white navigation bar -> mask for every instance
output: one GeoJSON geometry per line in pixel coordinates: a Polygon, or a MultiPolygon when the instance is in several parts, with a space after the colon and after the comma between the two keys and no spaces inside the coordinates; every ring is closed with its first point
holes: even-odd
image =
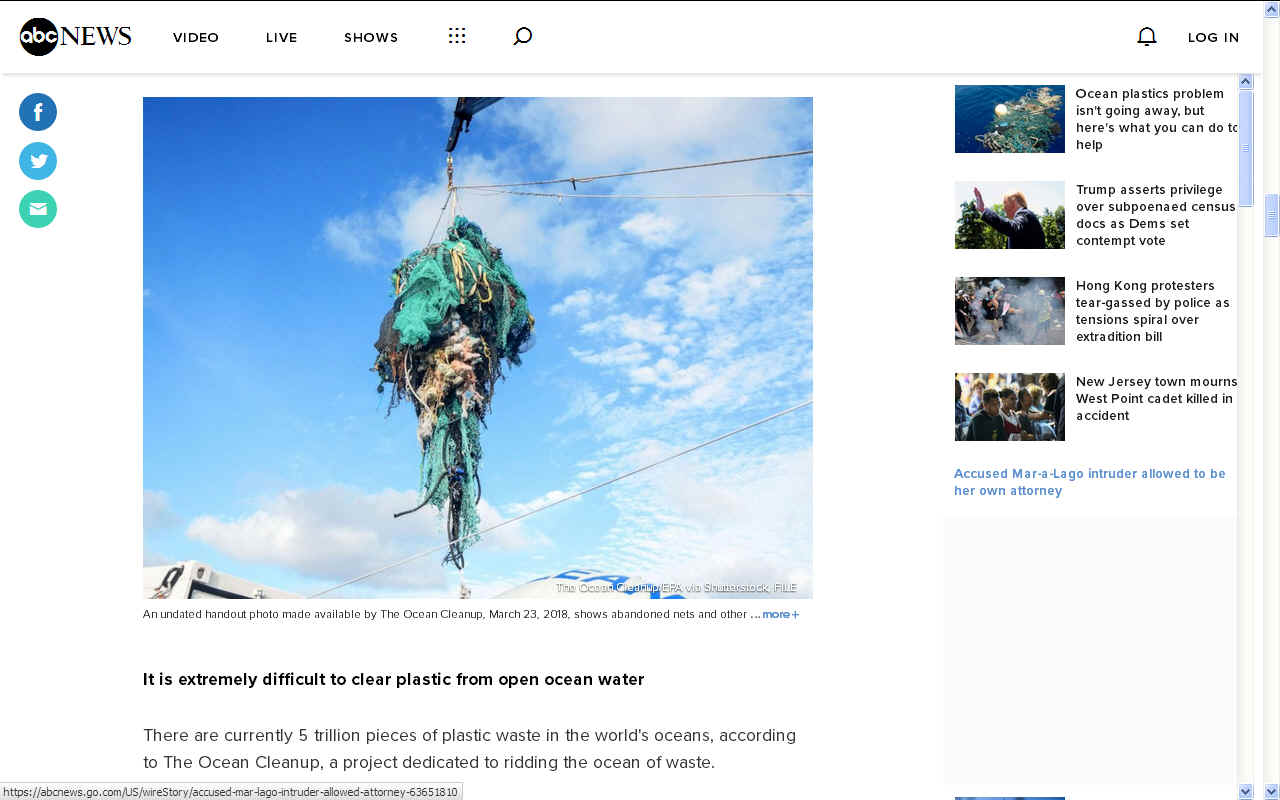
{"type": "Polygon", "coordinates": [[[9,3],[5,21],[15,40],[32,18],[53,23],[59,42],[46,56],[34,57],[17,45],[4,49],[5,73],[641,73],[896,73],[1019,72],[1032,63],[1042,72],[1260,72],[1263,3],[1183,4],[1036,3],[1018,5],[1014,14],[1002,7],[959,3],[617,3],[606,16],[581,3],[189,3],[9,3]]]}

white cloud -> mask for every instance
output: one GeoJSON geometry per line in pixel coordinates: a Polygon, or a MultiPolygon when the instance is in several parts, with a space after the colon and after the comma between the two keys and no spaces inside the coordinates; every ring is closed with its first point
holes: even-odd
{"type": "Polygon", "coordinates": [[[808,133],[807,126],[798,129],[795,104],[790,101],[725,98],[594,98],[586,99],[545,99],[525,104],[501,104],[494,107],[495,115],[541,145],[546,155],[559,162],[573,161],[583,167],[573,174],[581,175],[599,171],[650,168],[776,152],[808,133]]]}
{"type": "Polygon", "coordinates": [[[567,498],[572,497],[576,490],[552,490],[541,496],[525,502],[510,503],[503,507],[508,517],[516,517],[544,507],[550,504],[563,501],[568,502],[567,498]]]}
{"type": "Polygon", "coordinates": [[[143,567],[154,566],[162,566],[176,563],[176,560],[171,558],[164,554],[153,551],[149,549],[144,549],[143,567]]]}
{"type": "Polygon", "coordinates": [[[160,530],[178,527],[182,524],[182,518],[172,510],[168,494],[162,491],[149,490],[143,489],[143,526],[145,531],[160,530]]]}
{"type": "Polygon", "coordinates": [[[584,288],[576,291],[566,296],[559,302],[551,306],[550,311],[551,315],[572,315],[582,318],[587,317],[592,309],[601,308],[607,308],[612,305],[616,299],[616,294],[611,294],[584,288]]]}
{"type": "Polygon", "coordinates": [[[677,222],[673,219],[659,216],[650,212],[644,212],[630,218],[619,226],[622,230],[638,238],[646,244],[657,247],[671,243],[678,228],[677,222]]]}
{"type": "MultiPolygon", "coordinates": [[[[789,280],[772,288],[787,288],[777,296],[762,291],[739,307],[722,309],[716,317],[689,318],[671,328],[683,329],[667,348],[679,347],[678,352],[665,352],[657,361],[607,367],[618,371],[630,387],[627,402],[616,403],[607,414],[593,418],[593,431],[602,442],[618,441],[681,421],[716,432],[725,418],[741,409],[754,409],[762,415],[811,394],[812,372],[811,321],[806,309],[793,308],[784,301],[797,290],[789,280]]],[[[612,336],[622,338],[615,326],[612,336]]]]}
{"type": "Polygon", "coordinates": [[[765,285],[765,277],[752,272],[752,262],[744,257],[719,264],[709,271],[700,271],[692,273],[680,281],[680,290],[677,294],[680,307],[685,314],[696,317],[714,317],[724,309],[740,305],[753,293],[765,285]]]}
{"type": "Polygon", "coordinates": [[[640,342],[631,342],[621,346],[601,351],[581,351],[570,347],[570,353],[581,362],[588,364],[608,367],[638,364],[648,360],[651,356],[640,342]]]}
{"type": "Polygon", "coordinates": [[[705,363],[694,364],[686,368],[680,368],[671,358],[662,358],[653,365],[629,370],[628,374],[631,381],[636,384],[660,386],[664,391],[675,392],[693,388],[705,382],[712,377],[713,367],[705,363]]]}
{"type": "MultiPolygon", "coordinates": [[[[524,281],[537,276],[559,282],[623,273],[641,264],[641,254],[599,216],[578,214],[556,203],[540,199],[463,190],[458,193],[457,212],[479,223],[490,242],[504,249],[504,258],[524,281]]],[[[449,210],[441,214],[447,187],[442,179],[431,180],[409,179],[375,208],[358,210],[325,222],[323,238],[338,254],[358,264],[384,263],[388,270],[403,256],[426,245],[435,230],[434,241],[442,239],[450,223],[449,210]]],[[[471,155],[458,168],[457,181],[467,184],[501,183],[526,174],[527,164],[510,159],[493,160],[471,155]]]]}
{"type": "Polygon", "coordinates": [[[667,331],[667,326],[662,320],[655,317],[642,318],[636,318],[629,315],[622,315],[619,319],[619,334],[626,338],[652,344],[664,344],[673,340],[673,336],[667,331]]]}
{"type": "MultiPolygon", "coordinates": [[[[428,507],[407,518],[395,519],[394,513],[417,505],[416,492],[387,490],[370,494],[343,485],[322,488],[289,490],[267,500],[261,508],[239,519],[227,520],[205,515],[192,521],[185,534],[238,560],[292,569],[307,578],[337,581],[353,577],[445,543],[443,522],[434,508],[428,507]]],[[[369,579],[368,586],[397,589],[433,589],[445,586],[445,572],[440,566],[442,551],[369,579]]],[[[546,539],[515,522],[480,538],[474,548],[507,551],[549,546],[546,539]]],[[[492,526],[505,518],[484,499],[478,507],[481,528],[492,526]]]]}
{"type": "MultiPolygon", "coordinates": [[[[536,155],[514,149],[487,157],[470,152],[456,160],[456,181],[461,185],[488,184],[669,166],[781,152],[808,145],[811,129],[806,101],[774,99],[623,99],[505,101],[484,112],[483,126],[510,134],[536,155]]],[[[751,252],[771,248],[794,233],[811,206],[808,200],[644,201],[554,200],[466,190],[459,193],[459,212],[479,222],[490,240],[504,249],[519,275],[539,275],[554,281],[628,274],[643,267],[647,252],[634,246],[636,238],[650,245],[679,245],[679,257],[709,261],[728,251],[751,252]]],[[[395,260],[425,244],[446,199],[444,176],[438,173],[426,180],[409,178],[387,201],[326,222],[324,239],[342,256],[361,264],[395,260]]],[[[579,184],[579,191],[647,194],[772,192],[810,189],[810,159],[798,157],[579,184]]]]}
{"type": "Polygon", "coordinates": [[[581,416],[596,417],[606,413],[611,406],[616,403],[620,395],[617,390],[601,396],[593,389],[577,389],[570,394],[569,408],[553,422],[558,425],[570,419],[581,416]]]}
{"type": "Polygon", "coordinates": [[[652,366],[633,368],[627,372],[632,383],[643,385],[651,385],[656,384],[660,381],[662,377],[658,371],[652,366]]]}
{"type": "Polygon", "coordinates": [[[323,232],[323,239],[344,257],[358,264],[370,264],[378,261],[378,234],[371,215],[359,211],[348,216],[331,218],[325,221],[323,232]]]}
{"type": "MultiPolygon", "coordinates": [[[[656,581],[684,583],[796,583],[799,591],[786,597],[810,597],[812,590],[812,452],[809,448],[759,455],[748,447],[685,458],[678,467],[660,468],[611,488],[611,500],[620,513],[617,523],[596,547],[571,555],[565,563],[587,564],[656,581]]],[[[653,460],[671,452],[670,447],[649,441],[621,465],[653,460]]]]}
{"type": "Polygon", "coordinates": [[[665,299],[674,296],[676,289],[670,284],[677,277],[671,274],[662,274],[649,279],[645,284],[643,290],[643,295],[650,298],[665,299]]]}
{"type": "Polygon", "coordinates": [[[584,324],[579,329],[580,333],[595,336],[600,335],[653,345],[664,345],[674,342],[674,337],[668,330],[667,324],[658,316],[637,317],[627,313],[622,313],[584,324]]]}
{"type": "MultiPolygon", "coordinates": [[[[554,543],[542,533],[530,529],[521,522],[512,522],[481,536],[474,546],[477,551],[493,550],[505,552],[525,551],[552,548],[554,543]]],[[[483,498],[478,505],[479,528],[484,529],[492,527],[517,515],[510,513],[503,513],[483,498]]]]}
{"type": "MultiPolygon", "coordinates": [[[[811,145],[811,122],[806,100],[707,98],[656,99],[622,98],[618,99],[545,99],[523,104],[500,104],[494,108],[496,118],[512,127],[518,136],[537,145],[554,176],[595,174],[700,163],[792,151],[811,145]]],[[[712,261],[727,251],[753,252],[770,248],[795,225],[792,213],[801,208],[807,215],[811,202],[772,198],[711,201],[676,199],[649,201],[640,211],[657,219],[676,220],[681,254],[712,261]]],[[[638,176],[592,184],[589,191],[646,194],[685,194],[807,191],[811,190],[810,158],[789,158],[638,176]]]]}

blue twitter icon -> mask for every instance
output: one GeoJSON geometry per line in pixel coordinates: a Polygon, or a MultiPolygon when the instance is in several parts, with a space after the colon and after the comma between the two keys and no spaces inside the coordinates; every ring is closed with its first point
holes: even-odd
{"type": "Polygon", "coordinates": [[[57,158],[53,148],[43,142],[35,142],[28,145],[21,151],[19,159],[20,168],[27,177],[33,180],[42,180],[50,176],[56,168],[57,158]]]}

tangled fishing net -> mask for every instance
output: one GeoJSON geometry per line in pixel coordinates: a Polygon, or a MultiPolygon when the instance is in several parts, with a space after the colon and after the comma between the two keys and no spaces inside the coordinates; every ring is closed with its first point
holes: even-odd
{"type": "Polygon", "coordinates": [[[379,393],[390,385],[388,412],[408,396],[417,417],[417,436],[422,452],[419,480],[419,508],[428,504],[443,510],[448,505],[450,550],[444,562],[463,567],[463,550],[471,543],[478,524],[476,508],[481,492],[478,470],[481,455],[480,430],[505,364],[520,365],[520,355],[532,345],[534,325],[525,294],[498,249],[489,243],[476,223],[457,216],[442,242],[412,253],[391,272],[395,301],[381,322],[374,370],[380,378],[379,393]]]}
{"type": "Polygon", "coordinates": [[[1056,94],[1048,87],[1043,87],[1034,92],[1029,92],[1016,101],[997,105],[995,115],[984,133],[975,137],[989,152],[1008,153],[1046,152],[1054,138],[1061,134],[1061,126],[1054,118],[1055,112],[1063,106],[1063,96],[1056,94]]]}

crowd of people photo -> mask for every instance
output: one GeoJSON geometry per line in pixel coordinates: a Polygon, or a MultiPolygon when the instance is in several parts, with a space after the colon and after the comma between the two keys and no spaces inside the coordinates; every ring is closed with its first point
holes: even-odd
{"type": "Polygon", "coordinates": [[[1064,417],[1065,409],[1064,376],[1054,373],[971,373],[955,375],[955,440],[961,441],[1065,441],[1064,417]]]}
{"type": "Polygon", "coordinates": [[[1065,278],[1024,278],[960,277],[955,279],[955,302],[954,335],[956,344],[1061,345],[1065,344],[1065,278]]]}

